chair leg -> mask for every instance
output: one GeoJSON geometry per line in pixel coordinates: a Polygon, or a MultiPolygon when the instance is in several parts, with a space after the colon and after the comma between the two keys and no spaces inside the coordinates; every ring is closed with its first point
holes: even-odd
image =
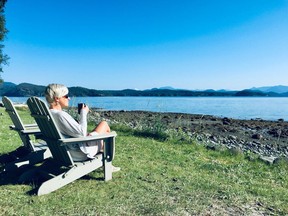
{"type": "Polygon", "coordinates": [[[108,139],[107,139],[104,144],[103,162],[104,170],[104,177],[105,181],[108,181],[112,179],[112,161],[114,157],[115,151],[115,137],[112,138],[108,139]]]}
{"type": "Polygon", "coordinates": [[[38,196],[47,194],[56,190],[74,181],[91,172],[102,166],[102,161],[100,160],[92,160],[94,161],[89,161],[84,163],[81,165],[74,166],[71,168],[66,172],[60,174],[42,183],[38,190],[37,194],[38,196]]]}
{"type": "Polygon", "coordinates": [[[111,160],[110,162],[107,162],[105,159],[104,161],[104,180],[107,181],[111,180],[112,178],[112,164],[111,160]]]}

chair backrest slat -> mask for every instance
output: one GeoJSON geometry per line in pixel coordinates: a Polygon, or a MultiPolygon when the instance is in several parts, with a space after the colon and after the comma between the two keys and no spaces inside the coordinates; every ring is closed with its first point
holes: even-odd
{"type": "Polygon", "coordinates": [[[20,130],[25,130],[24,125],[20,118],[18,113],[15,108],[12,102],[8,97],[4,96],[2,98],[3,105],[4,103],[5,108],[11,119],[15,127],[15,129],[20,130]]]}
{"type": "Polygon", "coordinates": [[[33,143],[28,134],[23,134],[22,131],[26,129],[13,103],[8,97],[4,96],[2,97],[2,101],[4,105],[6,111],[10,117],[14,126],[13,127],[14,130],[18,132],[19,135],[24,146],[31,151],[35,151],[35,147],[34,147],[33,143]]]}
{"type": "Polygon", "coordinates": [[[31,97],[27,100],[27,104],[31,112],[32,117],[33,116],[39,127],[43,136],[43,139],[46,141],[54,159],[59,163],[61,163],[66,166],[72,165],[74,164],[71,156],[69,152],[66,147],[66,146],[61,145],[61,141],[59,140],[63,138],[63,137],[60,132],[50,111],[45,102],[40,99],[36,97],[31,97]]]}

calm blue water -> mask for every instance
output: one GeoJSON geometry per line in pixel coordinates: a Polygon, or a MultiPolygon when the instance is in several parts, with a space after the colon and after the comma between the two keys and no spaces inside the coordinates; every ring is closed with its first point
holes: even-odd
{"type": "MultiPolygon", "coordinates": [[[[70,106],[76,106],[78,102],[84,102],[90,107],[102,108],[108,110],[125,110],[129,111],[134,110],[140,110],[160,112],[171,112],[197,114],[205,114],[223,117],[227,117],[239,119],[244,119],[259,118],[267,120],[276,120],[283,118],[286,122],[288,119],[288,98],[282,97],[237,97],[72,97],[70,101],[70,106]]],[[[11,97],[12,102],[26,103],[27,98],[21,97],[11,97]]]]}

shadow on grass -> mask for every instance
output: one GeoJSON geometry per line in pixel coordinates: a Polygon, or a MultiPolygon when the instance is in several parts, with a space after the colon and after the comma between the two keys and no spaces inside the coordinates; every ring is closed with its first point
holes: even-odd
{"type": "Polygon", "coordinates": [[[17,181],[17,176],[19,177],[24,170],[28,167],[24,166],[20,168],[9,171],[10,172],[4,171],[6,165],[15,161],[18,159],[28,155],[31,152],[26,149],[27,148],[20,146],[22,147],[20,147],[13,151],[5,154],[0,155],[0,166],[1,164],[0,171],[0,185],[11,184],[15,184],[17,181]]]}
{"type": "Polygon", "coordinates": [[[9,166],[9,163],[12,163],[18,159],[22,158],[28,155],[31,152],[26,148],[22,146],[11,152],[4,154],[0,155],[0,160],[1,168],[0,175],[0,186],[11,185],[19,185],[23,184],[32,185],[33,188],[31,192],[29,190],[28,194],[34,194],[35,192],[32,191],[36,190],[34,187],[36,185],[41,184],[39,179],[36,177],[32,179],[28,182],[19,182],[19,178],[20,178],[22,174],[28,171],[34,167],[31,165],[23,165],[20,167],[15,167],[11,168],[11,167],[7,170],[5,170],[5,166],[9,166]]]}
{"type": "Polygon", "coordinates": [[[5,171],[1,171],[0,176],[0,186],[9,185],[15,185],[20,184],[18,180],[21,175],[25,172],[29,170],[31,167],[27,165],[28,166],[23,166],[17,169],[18,170],[5,171]]]}
{"type": "Polygon", "coordinates": [[[30,152],[28,149],[23,146],[20,147],[13,151],[5,154],[1,154],[0,157],[0,164],[6,164],[15,160],[24,156],[28,155],[30,152]]]}

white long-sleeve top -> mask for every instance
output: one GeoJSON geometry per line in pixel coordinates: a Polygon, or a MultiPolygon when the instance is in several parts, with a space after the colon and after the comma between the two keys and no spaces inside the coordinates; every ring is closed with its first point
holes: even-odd
{"type": "MultiPolygon", "coordinates": [[[[79,123],[70,115],[66,112],[62,110],[58,110],[50,109],[51,113],[61,133],[64,137],[83,137],[87,136],[87,111],[82,109],[80,113],[79,123]]],[[[77,144],[73,144],[68,146],[68,149],[74,161],[82,161],[87,159],[88,158],[93,158],[97,149],[96,150],[92,148],[93,144],[94,146],[97,144],[89,143],[81,143],[77,144]]]]}
{"type": "Polygon", "coordinates": [[[67,137],[82,137],[87,135],[87,111],[85,110],[81,110],[80,114],[80,118],[79,123],[70,115],[66,112],[62,110],[56,110],[52,109],[50,110],[59,129],[62,134],[67,137]]]}

